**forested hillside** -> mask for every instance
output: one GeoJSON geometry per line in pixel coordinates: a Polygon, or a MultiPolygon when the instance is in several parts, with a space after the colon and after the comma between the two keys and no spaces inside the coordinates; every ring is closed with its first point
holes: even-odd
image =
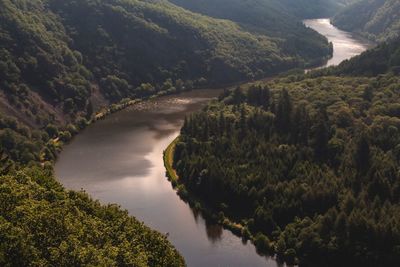
{"type": "Polygon", "coordinates": [[[274,2],[280,4],[282,8],[288,10],[289,13],[293,14],[297,17],[302,19],[321,18],[331,17],[335,14],[345,6],[352,0],[279,0],[274,0],[274,2]]]}
{"type": "Polygon", "coordinates": [[[166,1],[142,1],[132,0],[92,1],[88,0],[77,2],[52,0],[49,7],[60,16],[73,41],[73,47],[83,53],[87,59],[87,64],[96,76],[115,75],[125,80],[133,86],[137,86],[144,82],[149,82],[154,84],[161,83],[168,79],[198,80],[205,77],[211,83],[217,83],[230,82],[267,74],[296,64],[295,60],[290,55],[282,53],[274,40],[265,36],[259,36],[250,34],[241,30],[239,26],[231,22],[218,20],[195,14],[173,5],[166,1]],[[90,24],[81,19],[91,17],[90,24]]]}
{"type": "MultiPolygon", "coordinates": [[[[66,191],[54,178],[51,164],[64,143],[86,126],[94,111],[96,105],[109,103],[105,99],[117,100],[127,95],[131,85],[117,77],[117,72],[102,73],[103,77],[99,76],[95,67],[90,65],[88,58],[76,49],[72,30],[55,10],[57,3],[53,1],[16,1],[0,0],[0,204],[0,266],[7,266],[148,266],[184,266],[184,260],[164,236],[150,229],[115,205],[102,206],[84,193],[66,191]],[[110,85],[106,87],[102,83],[110,85]]],[[[103,58],[104,63],[98,62],[99,66],[104,65],[112,59],[103,58]]]]}
{"type": "Polygon", "coordinates": [[[0,236],[0,266],[56,265],[73,266],[184,266],[184,260],[164,236],[148,228],[116,206],[102,206],[84,193],[67,191],[57,182],[52,172],[52,166],[64,144],[96,118],[96,112],[102,107],[119,102],[124,106],[130,101],[200,87],[254,79],[296,67],[302,67],[318,63],[332,52],[327,40],[301,25],[295,12],[278,10],[283,17],[288,14],[288,25],[274,15],[279,27],[271,30],[259,30],[271,24],[260,24],[263,20],[256,20],[246,25],[243,21],[224,20],[193,13],[164,0],[0,0],[0,236]]]}
{"type": "Polygon", "coordinates": [[[77,1],[45,0],[20,1],[0,0],[0,7],[0,81],[1,139],[9,144],[3,146],[10,158],[18,164],[54,158],[54,152],[43,151],[43,147],[51,138],[60,137],[66,142],[76,131],[70,122],[82,128],[100,106],[126,98],[141,98],[163,93],[169,93],[209,84],[218,84],[264,76],[321,59],[329,54],[329,48],[325,39],[319,36],[315,44],[320,47],[319,52],[305,57],[285,52],[281,45],[284,39],[249,33],[233,22],[215,19],[190,12],[164,1],[111,0],[107,1],[81,0],[77,1]]]}
{"type": "Polygon", "coordinates": [[[345,30],[357,33],[374,41],[380,42],[394,39],[400,36],[400,2],[397,0],[361,0],[349,6],[337,14],[332,21],[334,25],[345,30]]]}
{"type": "MultiPolygon", "coordinates": [[[[135,98],[147,97],[162,92],[172,92],[208,84],[219,84],[265,76],[293,67],[319,62],[331,52],[327,40],[311,32],[315,39],[304,48],[309,52],[300,55],[292,49],[292,53],[282,45],[285,41],[284,37],[277,38],[244,31],[238,24],[225,20],[219,20],[189,12],[166,1],[148,1],[126,0],[98,1],[91,0],[73,1],[47,0],[20,1],[1,0],[0,51],[1,84],[0,107],[3,112],[18,118],[32,126],[45,125],[50,121],[74,120],[79,116],[91,115],[94,109],[108,101],[118,101],[126,97],[135,98]]],[[[294,43],[305,36],[290,37],[288,32],[286,38],[294,43]]]]}
{"type": "MultiPolygon", "coordinates": [[[[181,131],[181,136],[175,148],[174,166],[179,176],[179,191],[182,195],[199,201],[196,205],[217,214],[221,223],[229,219],[238,224],[244,237],[252,239],[260,250],[275,254],[289,263],[300,263],[306,266],[379,266],[396,265],[400,260],[400,199],[399,114],[399,76],[385,68],[379,69],[380,76],[370,77],[355,77],[348,74],[359,74],[351,68],[359,66],[369,57],[378,57],[375,51],[385,51],[390,54],[398,48],[398,44],[393,43],[391,48],[369,52],[335,69],[345,77],[327,76],[316,73],[286,77],[265,83],[251,85],[226,93],[202,111],[187,118],[181,131]]],[[[376,69],[368,70],[366,65],[361,74],[374,74],[376,69]]]]}
{"type": "Polygon", "coordinates": [[[248,1],[236,0],[171,0],[173,3],[196,12],[216,18],[228,19],[237,22],[244,28],[252,32],[264,34],[281,39],[281,48],[286,54],[296,55],[300,58],[304,58],[308,61],[317,63],[320,58],[326,55],[328,47],[323,37],[316,32],[306,27],[301,23],[301,19],[316,16],[320,17],[330,16],[338,9],[324,0],[310,0],[296,1],[288,0],[284,1],[266,0],[252,0],[248,1]],[[325,9],[333,12],[329,15],[325,14],[325,9]],[[323,6],[324,10],[320,10],[323,6]]]}
{"type": "Polygon", "coordinates": [[[0,177],[0,266],[185,266],[183,259],[170,244],[166,237],[150,229],[118,207],[112,205],[102,206],[97,202],[89,198],[86,193],[67,191],[53,178],[51,171],[37,168],[29,168],[0,177]]]}
{"type": "MultiPolygon", "coordinates": [[[[292,23],[288,17],[283,17],[283,15],[299,18],[298,19],[330,17],[354,0],[268,0],[251,0],[243,1],[235,0],[231,1],[223,0],[217,0],[213,1],[209,0],[169,0],[171,2],[197,12],[206,14],[215,17],[226,17],[235,21],[256,20],[263,18],[268,21],[264,23],[270,23],[274,20],[278,25],[282,23],[292,23]],[[252,12],[252,17],[250,18],[246,16],[246,12],[252,12]]],[[[270,25],[276,27],[276,24],[270,25]]]]}
{"type": "Polygon", "coordinates": [[[283,40],[244,31],[241,27],[233,22],[215,19],[189,12],[166,1],[113,0],[107,1],[84,0],[80,1],[41,0],[0,0],[0,230],[0,266],[50,265],[155,266],[182,266],[185,262],[164,236],[151,230],[117,207],[100,205],[83,193],[67,192],[53,177],[51,164],[64,144],[87,125],[99,108],[126,98],[138,99],[154,95],[175,92],[209,84],[218,84],[259,77],[313,62],[330,54],[326,39],[319,38],[316,45],[327,48],[321,52],[301,58],[296,54],[290,54],[280,48],[283,40]]]}

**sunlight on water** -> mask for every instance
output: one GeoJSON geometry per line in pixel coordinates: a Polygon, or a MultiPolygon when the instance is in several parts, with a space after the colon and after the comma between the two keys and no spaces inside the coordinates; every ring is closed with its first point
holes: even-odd
{"type": "Polygon", "coordinates": [[[356,38],[350,33],[342,31],[337,28],[331,24],[330,19],[313,19],[311,20],[304,20],[304,23],[306,26],[311,28],[328,38],[328,41],[333,43],[333,47],[334,49],[332,58],[328,60],[326,64],[320,67],[326,67],[340,64],[341,62],[354,56],[358,55],[366,50],[370,45],[368,42],[363,41],[356,38]]]}
{"type": "Polygon", "coordinates": [[[270,258],[258,255],[253,245],[249,243],[244,244],[241,239],[220,226],[208,223],[177,196],[166,177],[162,157],[163,151],[178,134],[186,114],[199,110],[203,106],[213,97],[217,96],[222,91],[214,90],[199,90],[176,96],[165,97],[138,104],[108,117],[104,120],[92,125],[81,134],[76,137],[73,142],[64,149],[56,165],[56,175],[67,188],[78,190],[82,188],[94,197],[104,203],[117,203],[151,227],[163,233],[169,233],[169,239],[184,256],[188,266],[265,266],[274,267],[278,266],[277,262],[270,258]]]}
{"type": "MultiPolygon", "coordinates": [[[[93,125],[77,136],[71,144],[65,147],[55,167],[56,175],[67,188],[77,190],[84,189],[92,196],[104,203],[117,203],[147,225],[163,233],[169,233],[169,238],[175,247],[181,252],[189,266],[265,266],[272,267],[281,266],[273,259],[258,255],[253,244],[243,243],[241,239],[219,226],[206,222],[202,216],[193,210],[177,196],[166,177],[162,157],[163,151],[178,134],[185,116],[201,108],[211,99],[222,92],[217,90],[198,90],[179,95],[164,97],[139,103],[127,109],[109,116],[93,125]]],[[[306,25],[327,36],[330,41],[334,43],[334,57],[327,62],[327,66],[337,64],[344,60],[365,50],[367,46],[357,41],[349,34],[332,27],[328,19],[306,20],[306,25]]]]}

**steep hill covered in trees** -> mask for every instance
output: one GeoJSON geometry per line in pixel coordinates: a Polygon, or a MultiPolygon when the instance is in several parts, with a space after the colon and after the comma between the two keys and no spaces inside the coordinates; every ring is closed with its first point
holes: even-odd
{"type": "Polygon", "coordinates": [[[329,47],[326,40],[320,38],[315,42],[322,52],[304,58],[284,52],[281,47],[283,40],[247,32],[233,22],[215,19],[187,11],[166,1],[113,0],[107,1],[84,0],[78,1],[44,0],[20,1],[0,0],[0,101],[1,136],[8,144],[3,146],[10,157],[16,164],[54,158],[47,150],[43,153],[43,144],[62,133],[61,139],[69,139],[76,131],[71,122],[81,128],[99,106],[129,98],[141,98],[164,93],[170,93],[208,84],[218,84],[259,77],[317,60],[329,54],[329,47]]]}
{"type": "MultiPolygon", "coordinates": [[[[271,21],[275,21],[278,25],[281,23],[291,23],[294,21],[287,21],[295,17],[298,19],[329,17],[333,15],[339,10],[354,0],[268,0],[251,0],[243,1],[235,0],[231,1],[223,0],[217,0],[213,1],[209,0],[169,0],[171,2],[197,12],[207,14],[214,17],[221,17],[226,16],[235,21],[243,21],[259,20],[264,17],[265,23],[271,23],[271,21]],[[246,17],[247,12],[251,12],[252,18],[246,17]],[[286,15],[291,17],[282,17],[286,15]]],[[[262,24],[257,23],[256,27],[262,26],[262,24]]]]}
{"type": "Polygon", "coordinates": [[[281,39],[281,48],[286,53],[317,62],[315,60],[326,54],[327,45],[323,42],[324,38],[316,32],[306,27],[301,23],[301,19],[313,17],[324,17],[333,15],[337,8],[333,1],[317,0],[309,0],[297,1],[287,0],[283,1],[267,0],[251,0],[247,1],[237,0],[170,0],[174,3],[190,10],[216,18],[228,19],[236,22],[246,29],[252,32],[264,34],[281,39]],[[332,12],[328,16],[327,9],[332,12]]]}
{"type": "MultiPolygon", "coordinates": [[[[314,49],[315,53],[298,54],[284,48],[285,34],[278,37],[249,31],[237,23],[196,14],[165,1],[113,0],[0,0],[0,230],[0,265],[26,266],[30,265],[161,266],[182,266],[185,262],[164,236],[151,230],[116,206],[102,206],[84,194],[65,190],[53,177],[51,164],[64,144],[85,127],[99,107],[128,98],[139,99],[211,84],[218,84],[260,77],[294,67],[317,62],[329,54],[330,48],[326,40],[312,32],[305,32],[314,38],[304,50],[314,49]]],[[[299,36],[290,37],[294,42],[299,36]]]]}
{"type": "MultiPolygon", "coordinates": [[[[316,39],[303,49],[316,51],[301,56],[283,49],[284,38],[277,38],[245,31],[241,26],[226,20],[219,20],[189,12],[166,1],[148,1],[126,0],[98,1],[91,0],[73,1],[47,0],[20,1],[1,0],[0,30],[0,109],[3,114],[8,114],[33,127],[44,126],[53,121],[58,124],[76,120],[81,116],[91,116],[93,111],[101,104],[118,101],[124,98],[140,98],[167,92],[172,92],[208,84],[218,84],[259,77],[285,70],[291,67],[314,63],[329,55],[330,50],[327,41],[314,33],[310,34],[316,39]]],[[[288,33],[286,38],[292,40],[288,33]]]]}
{"type": "Polygon", "coordinates": [[[336,26],[345,30],[357,33],[374,41],[380,42],[394,39],[400,36],[400,2],[397,0],[360,0],[349,6],[334,17],[333,22],[336,26]]]}
{"type": "MultiPolygon", "coordinates": [[[[14,1],[0,0],[0,204],[0,266],[7,266],[183,266],[184,260],[164,236],[150,229],[118,207],[113,205],[103,206],[82,192],[71,192],[64,189],[53,176],[51,164],[63,143],[69,141],[72,135],[84,128],[93,111],[96,98],[100,98],[100,102],[107,103],[98,91],[98,84],[111,79],[117,83],[118,89],[128,88],[129,84],[116,78],[115,73],[110,71],[108,76],[100,78],[90,65],[84,55],[75,48],[70,27],[67,31],[63,19],[48,5],[57,3],[50,1],[14,1]]],[[[103,93],[105,97],[111,99],[107,94],[103,93]]],[[[103,90],[111,90],[103,86],[103,90]]]]}
{"type": "Polygon", "coordinates": [[[356,77],[352,74],[373,74],[375,69],[367,70],[367,66],[359,73],[354,69],[370,56],[377,56],[378,51],[385,51],[390,54],[383,58],[389,59],[399,48],[398,44],[393,43],[362,55],[333,70],[343,76],[326,76],[316,73],[286,77],[265,83],[251,85],[226,93],[202,111],[187,118],[175,149],[174,164],[179,176],[179,190],[181,194],[199,199],[197,205],[213,211],[223,223],[227,218],[242,225],[242,233],[245,238],[252,238],[259,249],[273,253],[290,263],[300,263],[306,266],[375,266],[394,265],[400,262],[400,157],[398,152],[400,139],[399,76],[385,68],[380,69],[381,76],[356,77]]]}
{"type": "Polygon", "coordinates": [[[37,168],[28,168],[14,173],[0,175],[0,266],[185,266],[183,258],[179,254],[171,245],[165,236],[150,229],[118,207],[113,205],[103,206],[88,197],[86,193],[67,191],[55,181],[50,171],[37,168]]]}

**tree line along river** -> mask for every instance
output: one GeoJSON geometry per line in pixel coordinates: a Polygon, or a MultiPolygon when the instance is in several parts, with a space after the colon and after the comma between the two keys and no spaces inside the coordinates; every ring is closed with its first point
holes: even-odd
{"type": "MultiPolygon", "coordinates": [[[[169,239],[184,257],[188,266],[280,266],[273,258],[258,255],[255,248],[251,243],[243,242],[241,238],[234,235],[220,226],[208,222],[178,197],[166,177],[163,161],[163,151],[179,133],[180,128],[186,115],[198,110],[210,100],[219,94],[221,90],[204,89],[184,93],[177,95],[162,97],[137,104],[93,124],[75,138],[72,143],[65,147],[55,166],[56,175],[61,183],[68,189],[79,190],[83,189],[93,197],[103,203],[117,203],[147,225],[163,233],[169,233],[169,239]]],[[[306,25],[326,36],[333,43],[334,51],[333,56],[323,67],[337,64],[364,51],[369,46],[348,33],[339,30],[330,24],[329,19],[304,20],[306,25]]]]}

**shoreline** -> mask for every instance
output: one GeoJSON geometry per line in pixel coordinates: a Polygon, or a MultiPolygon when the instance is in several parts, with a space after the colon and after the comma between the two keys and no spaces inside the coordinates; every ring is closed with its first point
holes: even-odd
{"type": "Polygon", "coordinates": [[[166,170],[166,175],[177,195],[185,202],[189,204],[190,208],[200,212],[205,219],[217,224],[230,231],[235,235],[242,238],[244,242],[250,241],[255,246],[257,253],[261,256],[271,257],[277,261],[275,250],[275,243],[267,238],[267,241],[259,241],[257,237],[261,235],[266,237],[262,232],[252,233],[247,227],[247,226],[233,221],[224,215],[223,212],[217,212],[207,207],[201,199],[189,193],[184,184],[179,182],[179,176],[173,166],[173,156],[176,144],[179,142],[180,136],[178,136],[170,143],[164,151],[163,156],[164,165],[166,170]]]}
{"type": "MultiPolygon", "coordinates": [[[[275,258],[273,253],[275,245],[275,243],[268,240],[268,246],[261,244],[257,241],[257,237],[258,233],[250,233],[250,232],[245,224],[236,223],[230,220],[221,212],[214,211],[210,208],[208,208],[197,198],[188,193],[183,183],[179,183],[179,177],[176,171],[173,167],[173,156],[175,147],[179,140],[179,136],[173,140],[164,151],[163,156],[163,160],[166,171],[166,175],[172,186],[181,199],[182,200],[189,204],[190,208],[200,211],[204,218],[219,225],[228,230],[237,236],[241,237],[245,241],[249,240],[256,248],[259,255],[275,258]]],[[[147,98],[137,99],[129,99],[115,104],[111,104],[103,108],[96,112],[92,119],[88,120],[84,128],[78,130],[78,131],[74,136],[81,133],[89,126],[99,120],[107,118],[107,116],[139,103],[143,103],[147,101],[168,95],[179,95],[180,92],[160,92],[160,93],[147,98]]],[[[295,68],[267,76],[263,78],[252,80],[240,81],[228,84],[212,85],[206,87],[200,87],[182,91],[183,92],[207,89],[215,89],[228,90],[251,83],[263,82],[284,76],[292,71],[307,71],[303,68],[295,68]]],[[[73,137],[67,142],[60,142],[56,137],[53,141],[58,143],[60,148],[61,149],[66,145],[73,141],[73,137]]],[[[310,70],[318,69],[322,65],[317,65],[310,70]]],[[[130,214],[130,216],[135,216],[134,214],[130,214]]],[[[59,155],[61,150],[56,154],[59,155]]],[[[52,162],[53,168],[54,166],[54,162],[52,162]]],[[[58,180],[56,176],[54,177],[58,180]]]]}
{"type": "Polygon", "coordinates": [[[77,128],[77,133],[71,133],[71,138],[67,141],[62,141],[60,135],[57,136],[49,140],[47,144],[56,147],[57,150],[55,155],[55,159],[51,161],[44,159],[44,155],[40,155],[40,159],[39,163],[43,166],[50,163],[53,168],[58,159],[58,155],[62,152],[64,146],[73,141],[74,137],[81,133],[89,126],[100,120],[107,118],[110,115],[123,110],[133,105],[161,97],[172,95],[178,95],[181,93],[198,90],[212,89],[215,90],[231,90],[244,85],[257,83],[258,82],[264,82],[273,80],[282,76],[290,75],[291,72],[295,72],[302,71],[304,75],[311,71],[323,68],[325,60],[329,60],[333,55],[329,55],[328,57],[322,58],[316,63],[301,67],[295,67],[285,70],[273,72],[268,75],[254,79],[243,80],[229,83],[215,84],[211,84],[207,86],[192,88],[176,92],[161,91],[154,95],[143,98],[131,99],[127,98],[100,108],[86,123],[83,127],[79,126],[77,121],[70,123],[77,128]]]}

